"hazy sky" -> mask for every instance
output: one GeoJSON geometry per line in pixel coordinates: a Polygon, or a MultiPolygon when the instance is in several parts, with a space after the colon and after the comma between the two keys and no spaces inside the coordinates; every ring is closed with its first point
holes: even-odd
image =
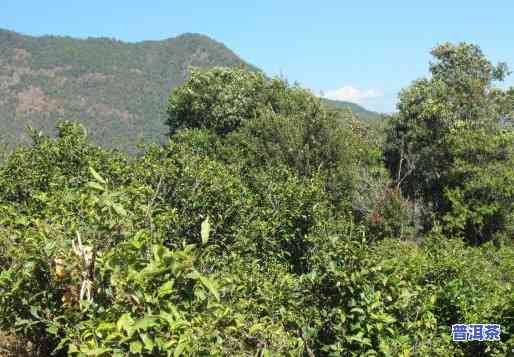
{"type": "MultiPolygon", "coordinates": [[[[322,91],[328,96],[360,103],[371,109],[388,112],[394,110],[398,92],[413,80],[426,75],[432,46],[445,41],[466,41],[478,44],[493,62],[504,61],[514,67],[514,1],[435,0],[429,1],[303,1],[275,0],[203,1],[185,0],[181,1],[57,0],[0,0],[0,27],[31,35],[55,34],[79,37],[111,37],[126,41],[156,40],[175,36],[185,32],[204,33],[224,43],[243,58],[271,75],[282,75],[292,82],[296,81],[318,93],[322,91]]],[[[514,85],[514,75],[508,78],[507,85],[514,85]]]]}

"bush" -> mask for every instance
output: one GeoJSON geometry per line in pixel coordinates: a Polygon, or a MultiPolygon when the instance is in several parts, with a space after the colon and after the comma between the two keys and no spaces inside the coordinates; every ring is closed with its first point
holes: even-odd
{"type": "Polygon", "coordinates": [[[492,87],[496,81],[502,81],[507,73],[507,68],[503,63],[493,67],[477,46],[462,43],[458,45],[444,44],[435,48],[432,52],[437,61],[431,65],[432,78],[416,81],[400,94],[399,113],[392,119],[387,141],[386,160],[391,173],[406,195],[412,200],[421,200],[429,205],[437,220],[446,222],[449,235],[461,236],[470,243],[478,244],[494,239],[495,235],[509,226],[512,214],[512,206],[508,203],[513,201],[512,184],[508,179],[512,158],[512,130],[502,123],[512,110],[512,91],[505,91],[492,87]],[[501,189],[496,177],[487,177],[491,175],[500,175],[505,189],[501,189]],[[499,200],[495,204],[490,200],[499,200]]]}
{"type": "Polygon", "coordinates": [[[221,68],[217,67],[206,70],[193,70],[188,81],[173,91],[169,99],[167,124],[170,129],[170,134],[174,135],[179,129],[190,128],[209,128],[221,136],[237,129],[244,123],[252,119],[262,110],[270,110],[275,113],[285,115],[309,113],[319,108],[319,100],[305,90],[297,86],[291,86],[285,81],[278,79],[269,80],[261,73],[240,69],[221,68]]]}
{"type": "Polygon", "coordinates": [[[417,219],[414,204],[402,197],[401,193],[397,188],[386,189],[377,201],[374,209],[367,217],[367,223],[370,229],[369,234],[372,241],[380,240],[386,238],[390,238],[394,237],[401,240],[411,239],[415,238],[417,234],[416,229],[416,223],[417,219]]]}
{"type": "MultiPolygon", "coordinates": [[[[166,146],[150,145],[141,156],[130,160],[118,153],[92,147],[80,126],[64,123],[55,139],[35,134],[33,146],[17,149],[0,167],[0,331],[7,331],[42,355],[145,356],[217,355],[240,356],[484,355],[503,356],[514,348],[512,335],[514,248],[509,238],[512,221],[512,138],[510,129],[493,125],[453,134],[451,125],[446,129],[444,146],[438,142],[428,149],[443,148],[442,155],[450,154],[444,173],[415,171],[416,177],[427,178],[416,187],[407,173],[412,167],[404,159],[393,180],[386,176],[378,134],[349,115],[337,116],[325,110],[314,96],[282,81],[258,79],[260,75],[218,69],[194,75],[202,84],[189,83],[176,93],[183,120],[166,146]],[[451,341],[452,323],[499,323],[503,331],[500,342],[476,341],[456,344],[451,341]],[[427,192],[427,182],[439,185],[441,202],[430,201],[438,215],[431,223],[432,229],[413,239],[420,209],[413,192],[427,192]],[[223,110],[231,107],[240,94],[246,99],[233,115],[195,106],[196,101],[211,104],[222,77],[233,80],[225,102],[219,101],[223,110]],[[476,230],[480,246],[469,246],[457,238],[470,227],[476,230]],[[259,110],[247,112],[252,101],[259,110]],[[239,83],[246,76],[256,82],[239,83]],[[496,245],[486,241],[494,234],[496,245]]],[[[428,129],[410,117],[405,123],[401,112],[398,130],[413,124],[404,134],[407,141],[428,129]]],[[[403,144],[392,151],[402,154],[403,144]]]]}
{"type": "Polygon", "coordinates": [[[182,86],[176,89],[170,98],[168,110],[169,117],[168,122],[171,134],[180,128],[210,128],[221,134],[229,132],[237,128],[242,120],[252,117],[256,108],[255,104],[261,101],[262,91],[265,85],[265,78],[262,74],[241,70],[232,70],[220,68],[216,68],[208,71],[192,71],[190,79],[182,86]]]}

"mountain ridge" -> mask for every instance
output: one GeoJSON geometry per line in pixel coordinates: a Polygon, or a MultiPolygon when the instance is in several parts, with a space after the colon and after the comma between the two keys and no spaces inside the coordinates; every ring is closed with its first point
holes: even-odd
{"type": "Polygon", "coordinates": [[[379,120],[383,118],[383,114],[369,110],[360,105],[356,103],[346,101],[336,100],[325,98],[321,99],[329,106],[338,109],[347,108],[351,110],[355,114],[365,121],[372,121],[379,120]]]}
{"type": "Polygon", "coordinates": [[[260,71],[257,67],[240,58],[236,53],[223,44],[204,34],[187,33],[161,40],[148,40],[136,42],[128,42],[106,37],[79,38],[50,35],[36,36],[26,35],[10,30],[0,29],[0,126],[3,130],[3,141],[12,145],[28,141],[26,126],[47,132],[53,132],[57,121],[66,119],[79,122],[85,126],[96,144],[135,152],[138,142],[163,142],[166,138],[167,128],[165,124],[167,98],[171,91],[187,79],[189,67],[208,68],[218,66],[240,66],[253,70],[260,71]]]}

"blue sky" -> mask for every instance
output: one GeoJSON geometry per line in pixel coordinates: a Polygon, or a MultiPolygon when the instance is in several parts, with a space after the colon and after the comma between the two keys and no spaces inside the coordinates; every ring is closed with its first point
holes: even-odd
{"type": "MultiPolygon", "coordinates": [[[[296,81],[315,92],[357,102],[371,109],[388,112],[394,110],[398,92],[413,80],[426,75],[430,58],[429,52],[437,43],[466,41],[478,44],[493,62],[506,61],[514,70],[514,1],[437,0],[427,1],[306,1],[298,0],[222,1],[171,1],[91,0],[87,1],[63,0],[34,1],[0,0],[0,27],[32,35],[54,34],[78,37],[111,37],[130,42],[169,38],[185,32],[194,32],[206,34],[224,43],[246,60],[273,75],[282,75],[292,82],[296,81]]],[[[514,85],[514,75],[508,78],[506,85],[514,85]]]]}

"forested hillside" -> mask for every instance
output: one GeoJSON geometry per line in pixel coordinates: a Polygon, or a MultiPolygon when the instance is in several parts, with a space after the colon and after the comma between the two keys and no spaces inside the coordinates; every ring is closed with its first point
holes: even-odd
{"type": "Polygon", "coordinates": [[[429,77],[415,81],[400,93],[398,111],[380,130],[347,111],[334,111],[307,90],[250,70],[218,67],[192,71],[186,82],[175,89],[167,101],[166,124],[169,140],[165,145],[151,144],[135,157],[93,145],[82,125],[61,121],[55,138],[33,132],[31,145],[18,147],[0,166],[0,349],[8,356],[344,356],[508,356],[514,348],[514,89],[498,89],[508,72],[505,64],[493,65],[476,45],[445,43],[434,48],[429,77]],[[452,324],[487,324],[483,331],[474,331],[472,341],[452,342],[452,324]]]}
{"type": "Polygon", "coordinates": [[[108,147],[117,147],[133,150],[139,140],[143,139],[147,142],[158,142],[163,139],[166,130],[164,126],[166,103],[170,90],[184,81],[190,66],[202,67],[221,66],[249,66],[225,46],[205,36],[194,34],[186,34],[166,40],[135,43],[124,43],[110,38],[94,38],[83,40],[56,36],[35,37],[25,36],[0,29],[0,126],[3,135],[10,143],[19,141],[27,125],[49,132],[53,131],[58,120],[73,120],[84,125],[95,143],[108,147]]]}
{"type": "Polygon", "coordinates": [[[327,105],[330,107],[341,109],[350,109],[356,116],[365,121],[378,121],[384,118],[382,114],[368,110],[357,104],[343,101],[324,99],[327,105]]]}
{"type": "Polygon", "coordinates": [[[149,41],[137,43],[127,43],[107,38],[78,39],[52,36],[31,37],[0,29],[0,140],[9,144],[28,143],[26,128],[29,125],[45,132],[54,132],[58,120],[70,120],[83,124],[87,129],[93,142],[104,147],[121,149],[125,151],[134,152],[139,142],[162,142],[166,134],[164,123],[166,116],[166,102],[171,90],[184,82],[190,67],[206,68],[216,66],[241,67],[256,70],[223,45],[203,35],[187,34],[161,41],[149,41]]]}

